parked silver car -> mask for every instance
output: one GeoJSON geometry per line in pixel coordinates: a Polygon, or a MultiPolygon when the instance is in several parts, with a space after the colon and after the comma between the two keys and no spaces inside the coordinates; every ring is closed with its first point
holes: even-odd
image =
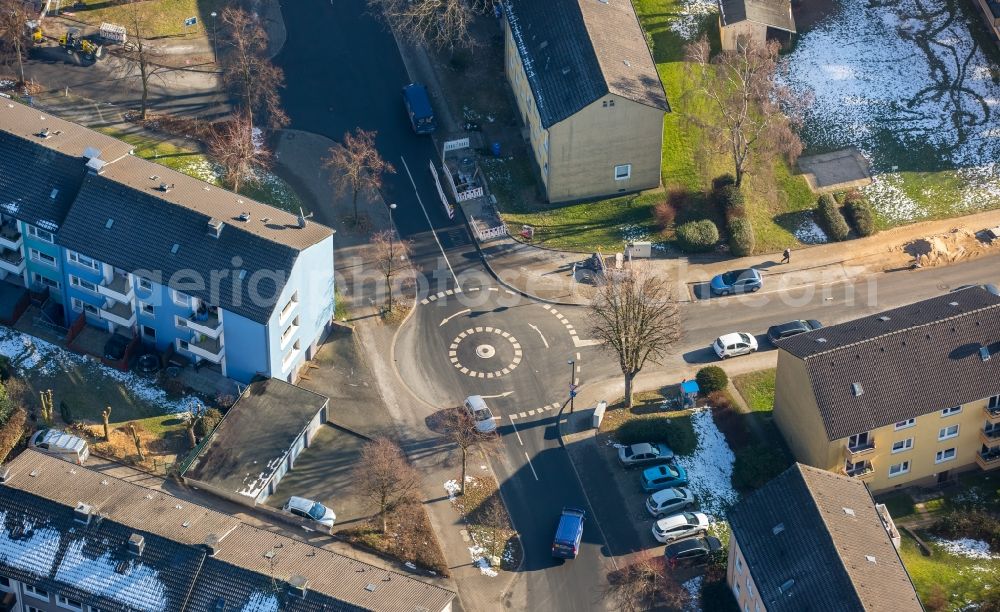
{"type": "Polygon", "coordinates": [[[695,535],[706,535],[709,524],[709,518],[702,512],[682,512],[657,520],[653,525],[652,532],[655,539],[661,543],[669,543],[676,540],[695,535]]]}
{"type": "Polygon", "coordinates": [[[658,491],[649,496],[646,501],[646,509],[650,514],[658,519],[671,515],[686,509],[695,503],[694,496],[688,487],[673,487],[658,491]]]}
{"type": "Polygon", "coordinates": [[[622,446],[618,448],[618,457],[621,464],[625,467],[633,467],[654,462],[670,461],[674,458],[674,454],[671,449],[664,444],[643,443],[639,443],[628,446],[622,446]]]}
{"type": "Polygon", "coordinates": [[[335,512],[322,504],[305,498],[292,496],[284,506],[283,509],[295,515],[315,522],[329,529],[334,526],[336,519],[335,512]]]}

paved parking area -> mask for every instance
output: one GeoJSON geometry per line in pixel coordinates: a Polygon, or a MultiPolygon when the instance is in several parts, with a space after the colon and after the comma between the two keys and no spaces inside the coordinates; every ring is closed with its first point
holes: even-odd
{"type": "Polygon", "coordinates": [[[352,475],[352,471],[365,441],[361,438],[326,424],[319,429],[310,447],[303,451],[296,461],[294,468],[285,475],[274,494],[267,499],[267,504],[280,508],[291,495],[299,496],[318,501],[332,509],[338,515],[334,531],[348,527],[353,527],[370,515],[352,475]]]}

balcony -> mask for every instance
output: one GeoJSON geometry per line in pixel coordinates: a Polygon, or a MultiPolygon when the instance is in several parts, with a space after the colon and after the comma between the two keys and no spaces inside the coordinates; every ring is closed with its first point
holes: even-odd
{"type": "Polygon", "coordinates": [[[209,312],[210,313],[193,314],[188,317],[186,325],[190,329],[197,333],[202,334],[209,338],[216,339],[220,336],[223,330],[222,325],[217,313],[209,312]]]}
{"type": "Polygon", "coordinates": [[[216,364],[221,363],[224,356],[224,347],[219,339],[206,337],[201,339],[194,339],[188,342],[188,350],[195,355],[216,364]]]}
{"type": "Polygon", "coordinates": [[[121,326],[131,328],[136,322],[136,314],[134,308],[130,305],[122,302],[112,301],[112,306],[99,309],[100,318],[121,326]]]}
{"type": "Polygon", "coordinates": [[[0,227],[0,247],[15,251],[20,251],[23,242],[21,233],[17,229],[16,224],[3,223],[0,227]]]}
{"type": "Polygon", "coordinates": [[[991,470],[1000,468],[1000,449],[992,449],[986,453],[978,452],[976,454],[976,462],[982,470],[991,470]]]}
{"type": "Polygon", "coordinates": [[[984,410],[986,417],[990,423],[995,425],[1000,423],[1000,404],[999,404],[991,408],[988,403],[984,408],[984,410]]]}
{"type": "Polygon", "coordinates": [[[1000,445],[1000,427],[995,427],[989,430],[985,429],[980,429],[980,439],[982,443],[988,447],[991,447],[996,445],[1000,445]]]}
{"type": "Polygon", "coordinates": [[[99,293],[116,301],[127,304],[131,303],[134,297],[134,292],[129,275],[115,274],[113,279],[109,282],[105,282],[98,287],[99,293]]]}
{"type": "Polygon", "coordinates": [[[20,275],[25,271],[25,264],[24,257],[19,251],[3,248],[0,252],[0,269],[13,274],[20,275]]]}
{"type": "Polygon", "coordinates": [[[845,443],[844,450],[845,457],[852,460],[857,457],[867,455],[873,453],[876,447],[874,441],[869,441],[864,443],[853,445],[849,443],[845,443]]]}
{"type": "Polygon", "coordinates": [[[845,469],[844,473],[848,476],[862,480],[868,480],[874,472],[874,466],[870,463],[866,463],[865,465],[857,466],[849,470],[845,469]]]}

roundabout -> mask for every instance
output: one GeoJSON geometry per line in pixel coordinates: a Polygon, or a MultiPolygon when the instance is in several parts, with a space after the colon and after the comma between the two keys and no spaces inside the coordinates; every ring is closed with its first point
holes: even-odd
{"type": "Polygon", "coordinates": [[[508,332],[496,327],[473,327],[462,331],[452,339],[449,349],[449,358],[453,366],[462,373],[473,378],[498,378],[508,374],[519,366],[523,357],[522,347],[515,337],[508,332]]]}

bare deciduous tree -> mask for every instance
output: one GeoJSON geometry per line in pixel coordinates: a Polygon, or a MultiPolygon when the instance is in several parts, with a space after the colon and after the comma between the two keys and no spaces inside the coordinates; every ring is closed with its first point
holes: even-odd
{"type": "Polygon", "coordinates": [[[485,455],[497,453],[500,447],[499,438],[495,433],[484,433],[477,430],[475,421],[470,413],[463,406],[445,411],[442,417],[442,424],[446,438],[460,448],[462,454],[460,494],[464,496],[465,490],[467,467],[467,459],[470,450],[476,447],[485,455]]]}
{"type": "Polygon", "coordinates": [[[225,31],[224,40],[229,48],[222,55],[223,82],[233,88],[253,128],[257,114],[265,113],[268,127],[275,129],[288,125],[289,120],[281,105],[279,90],[285,87],[284,72],[266,57],[268,37],[258,17],[239,8],[227,7],[222,11],[221,18],[225,31]]]}
{"type": "Polygon", "coordinates": [[[413,498],[418,490],[420,479],[416,471],[409,463],[398,446],[388,438],[378,437],[365,445],[361,452],[360,460],[354,471],[355,481],[361,484],[364,494],[372,505],[381,521],[382,533],[387,532],[387,514],[403,503],[413,498]]]}
{"type": "Polygon", "coordinates": [[[338,195],[349,191],[352,195],[355,223],[358,219],[357,201],[359,193],[369,193],[378,192],[383,185],[384,175],[395,173],[394,166],[382,158],[375,145],[376,131],[369,131],[358,128],[352,133],[345,133],[341,145],[332,147],[328,150],[328,155],[323,164],[332,171],[331,181],[338,195]]]}
{"type": "Polygon", "coordinates": [[[604,349],[616,354],[625,382],[625,399],[627,407],[631,409],[633,402],[632,392],[634,379],[648,361],[657,363],[680,336],[680,313],[666,278],[657,275],[645,266],[634,265],[623,271],[609,273],[595,295],[590,307],[590,323],[593,336],[602,341],[604,349]]]}
{"type": "Polygon", "coordinates": [[[17,62],[21,83],[25,82],[23,61],[30,39],[30,33],[27,27],[27,23],[29,19],[28,4],[22,0],[0,0],[0,39],[9,52],[17,62]]]}
{"type": "Polygon", "coordinates": [[[255,136],[251,121],[247,113],[239,113],[213,132],[208,141],[209,155],[223,168],[223,180],[237,194],[242,184],[260,182],[263,172],[270,168],[272,160],[271,152],[261,140],[255,136]]]}
{"type": "Polygon", "coordinates": [[[487,543],[487,553],[492,557],[500,557],[504,551],[507,535],[511,529],[508,513],[498,494],[485,503],[480,513],[478,522],[487,530],[489,539],[487,543]]]}
{"type": "Polygon", "coordinates": [[[733,161],[737,187],[741,186],[753,163],[761,167],[772,162],[777,155],[783,155],[793,164],[804,148],[795,130],[801,123],[803,110],[811,102],[807,96],[795,95],[776,80],[779,45],[775,40],[762,45],[741,38],[734,51],[722,51],[712,58],[707,38],[703,37],[688,45],[685,51],[690,88],[687,93],[704,95],[715,109],[710,121],[699,120],[693,113],[689,118],[707,132],[708,137],[704,142],[717,143],[721,152],[730,156],[733,161]]]}
{"type": "Polygon", "coordinates": [[[153,16],[146,2],[131,2],[127,0],[121,0],[121,4],[125,7],[124,13],[128,35],[128,44],[124,45],[119,54],[121,61],[117,70],[119,78],[126,82],[133,78],[137,78],[141,88],[140,119],[145,120],[147,116],[150,85],[154,77],[161,78],[160,74],[170,69],[155,62],[156,50],[148,44],[149,33],[152,29],[151,21],[153,16]]]}
{"type": "Polygon", "coordinates": [[[690,597],[687,591],[666,572],[666,565],[662,557],[655,557],[648,552],[639,556],[633,563],[610,574],[603,595],[616,604],[617,608],[625,612],[635,612],[654,608],[663,609],[683,610],[690,597]]]}
{"type": "Polygon", "coordinates": [[[371,243],[374,249],[375,265],[385,280],[387,292],[387,310],[391,312],[393,308],[393,280],[403,267],[403,262],[409,257],[410,243],[395,236],[394,228],[375,232],[371,237],[371,243]]]}
{"type": "Polygon", "coordinates": [[[439,48],[472,47],[474,42],[469,30],[475,14],[493,10],[496,0],[367,0],[368,8],[382,18],[393,30],[406,39],[419,44],[426,44],[439,48]]]}

